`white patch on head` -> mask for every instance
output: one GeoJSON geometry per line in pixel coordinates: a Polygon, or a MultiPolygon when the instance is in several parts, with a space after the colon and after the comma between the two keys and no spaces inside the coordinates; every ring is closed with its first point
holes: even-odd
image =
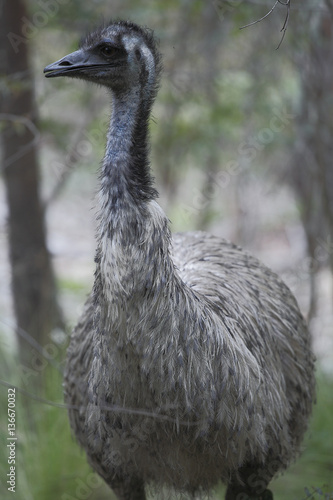
{"type": "Polygon", "coordinates": [[[145,60],[145,65],[147,70],[149,74],[148,81],[148,88],[150,88],[153,83],[155,79],[155,64],[154,57],[150,49],[146,46],[144,41],[139,37],[135,37],[128,35],[124,35],[122,41],[123,39],[124,46],[126,50],[129,54],[135,50],[136,48],[140,51],[142,55],[145,60]]]}
{"type": "Polygon", "coordinates": [[[130,36],[126,34],[122,37],[122,39],[125,48],[128,53],[132,51],[139,43],[141,38],[137,37],[130,36]]]}

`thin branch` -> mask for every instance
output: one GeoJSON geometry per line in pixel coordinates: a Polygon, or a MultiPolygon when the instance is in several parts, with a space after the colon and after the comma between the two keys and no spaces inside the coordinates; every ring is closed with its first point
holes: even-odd
{"type": "Polygon", "coordinates": [[[276,6],[279,2],[279,0],[276,0],[275,3],[269,12],[267,13],[261,18],[248,24],[243,26],[239,28],[241,30],[256,24],[260,22],[266,18],[272,13],[276,6]]]}
{"type": "Polygon", "coordinates": [[[73,173],[75,165],[81,160],[80,156],[75,153],[79,144],[82,139],[82,132],[87,127],[82,126],[77,136],[77,138],[74,144],[66,155],[66,159],[64,167],[58,174],[59,179],[53,188],[50,194],[44,203],[44,208],[48,208],[55,200],[59,195],[63,189],[67,182],[69,177],[73,173]]]}
{"type": "Polygon", "coordinates": [[[20,158],[24,156],[35,144],[37,144],[40,138],[40,132],[32,121],[31,119],[21,116],[13,114],[5,113],[0,113],[0,121],[20,122],[30,131],[33,136],[32,140],[4,161],[2,167],[4,169],[9,167],[16,161],[20,158]]]}
{"type": "MultiPolygon", "coordinates": [[[[54,201],[59,195],[66,183],[69,177],[75,169],[75,165],[83,159],[82,155],[78,152],[78,147],[84,136],[89,142],[89,135],[83,133],[88,130],[89,124],[92,118],[91,117],[95,115],[96,107],[95,100],[94,102],[90,103],[83,120],[76,134],[76,138],[73,144],[67,152],[62,170],[58,172],[58,180],[52,190],[50,194],[44,203],[44,208],[47,209],[54,201]]],[[[93,145],[92,139],[89,144],[93,145]]]]}
{"type": "Polygon", "coordinates": [[[282,0],[276,0],[272,8],[262,17],[244,26],[240,27],[240,29],[243,29],[254,25],[262,21],[268,17],[274,10],[278,4],[282,5],[286,7],[287,7],[287,13],[282,27],[280,31],[283,32],[282,37],[277,47],[276,46],[276,50],[278,50],[282,43],[284,39],[287,29],[289,21],[290,16],[291,0],[286,0],[285,2],[282,0]]]}
{"type": "MultiPolygon", "coordinates": [[[[322,4],[318,6],[297,5],[293,4],[292,10],[296,11],[309,12],[326,12],[330,9],[329,5],[328,7],[327,5],[328,9],[322,6],[322,4]]],[[[252,5],[261,6],[266,6],[267,2],[267,0],[247,0],[247,3],[252,5]]],[[[324,3],[326,4],[332,0],[325,0],[324,3]]]]}
{"type": "Polygon", "coordinates": [[[60,366],[36,340],[32,335],[25,330],[18,326],[11,325],[9,322],[5,321],[0,317],[0,323],[10,328],[16,332],[20,336],[44,358],[48,362],[58,371],[62,374],[62,370],[60,366]]]}
{"type": "MultiPolygon", "coordinates": [[[[35,401],[52,406],[66,409],[71,408],[73,407],[64,403],[59,403],[42,398],[20,387],[14,385],[6,381],[0,379],[0,385],[4,386],[5,387],[12,388],[16,391],[29,398],[35,401]]],[[[73,406],[74,409],[79,409],[79,407],[75,407],[73,406]]]]}
{"type": "MultiPolygon", "coordinates": [[[[115,405],[98,405],[98,409],[111,412],[125,414],[133,414],[157,419],[181,425],[192,427],[202,424],[201,419],[195,422],[187,421],[180,421],[176,418],[170,417],[155,411],[151,411],[143,409],[126,408],[115,405]]],[[[0,385],[5,387],[12,388],[23,395],[35,401],[51,406],[63,409],[82,410],[82,406],[56,402],[40,397],[20,387],[14,385],[4,380],[0,379],[0,385]]]]}
{"type": "Polygon", "coordinates": [[[278,50],[282,43],[284,39],[287,29],[289,21],[290,15],[290,6],[291,0],[287,0],[287,1],[288,2],[284,3],[280,0],[278,0],[281,5],[283,5],[287,6],[287,12],[285,20],[281,30],[283,33],[282,37],[276,49],[277,50],[278,50]]]}

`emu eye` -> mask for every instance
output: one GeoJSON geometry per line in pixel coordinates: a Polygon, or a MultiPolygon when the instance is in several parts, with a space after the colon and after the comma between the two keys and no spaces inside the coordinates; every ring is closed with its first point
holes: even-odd
{"type": "Polygon", "coordinates": [[[116,49],[115,48],[108,45],[101,45],[99,49],[99,51],[103,56],[108,57],[109,57],[115,54],[116,53],[116,49]]]}

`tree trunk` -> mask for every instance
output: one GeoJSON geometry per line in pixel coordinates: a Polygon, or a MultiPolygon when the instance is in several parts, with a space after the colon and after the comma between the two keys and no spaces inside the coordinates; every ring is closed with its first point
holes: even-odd
{"type": "Polygon", "coordinates": [[[297,140],[294,147],[293,164],[293,185],[300,202],[303,226],[306,234],[310,261],[310,275],[311,293],[309,311],[310,319],[316,312],[316,288],[315,283],[316,273],[323,264],[329,264],[333,275],[333,251],[331,243],[333,235],[333,166],[332,162],[333,154],[332,140],[333,130],[332,122],[333,104],[332,98],[333,78],[333,31],[332,24],[333,0],[326,0],[315,13],[305,9],[308,16],[308,21],[303,22],[302,26],[309,26],[302,38],[300,35],[300,49],[296,54],[295,61],[299,70],[301,89],[301,99],[297,122],[297,140]],[[318,257],[318,253],[322,258],[322,251],[326,252],[326,260],[318,257]]]}
{"type": "MultiPolygon", "coordinates": [[[[0,95],[0,133],[2,145],[2,170],[4,178],[9,212],[8,231],[14,307],[18,333],[24,331],[43,347],[46,343],[50,332],[56,327],[62,325],[61,314],[57,303],[55,281],[49,254],[46,244],[46,235],[44,223],[44,215],[40,197],[37,149],[39,134],[36,124],[36,107],[34,99],[34,84],[29,63],[29,44],[24,32],[24,20],[28,17],[24,0],[0,0],[0,70],[3,82],[0,95]]],[[[36,370],[41,362],[35,350],[19,334],[18,339],[20,358],[23,364],[36,370]]]]}

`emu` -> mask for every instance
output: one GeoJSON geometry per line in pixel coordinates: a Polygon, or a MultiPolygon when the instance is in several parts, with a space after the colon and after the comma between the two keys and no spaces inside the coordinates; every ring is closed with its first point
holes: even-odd
{"type": "Polygon", "coordinates": [[[221,480],[227,484],[226,500],[271,499],[273,495],[267,487],[271,479],[297,457],[315,398],[314,361],[307,327],[293,295],[278,276],[245,251],[231,243],[203,232],[190,232],[171,235],[167,217],[157,202],[150,169],[148,135],[150,111],[157,93],[161,68],[161,58],[152,31],[127,21],[116,21],[102,27],[90,34],[82,41],[79,49],[45,68],[46,77],[68,76],[104,85],[112,95],[112,110],[105,155],[100,174],[95,282],[81,318],[70,338],[64,384],[71,426],[91,465],[112,489],[120,500],[145,500],[146,486],[157,485],[157,492],[167,488],[170,494],[205,495],[221,480]]]}

